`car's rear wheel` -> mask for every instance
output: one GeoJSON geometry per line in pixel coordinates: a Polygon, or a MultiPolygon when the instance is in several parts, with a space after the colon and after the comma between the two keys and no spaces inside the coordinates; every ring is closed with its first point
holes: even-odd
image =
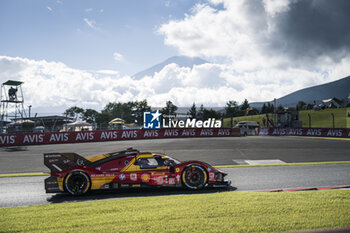
{"type": "Polygon", "coordinates": [[[85,172],[81,171],[71,171],[66,177],[64,181],[64,186],[66,191],[70,193],[72,195],[79,196],[77,195],[82,195],[88,192],[91,186],[91,182],[89,177],[85,172]]]}
{"type": "Polygon", "coordinates": [[[185,187],[193,190],[200,189],[204,188],[207,182],[207,174],[203,167],[202,167],[198,165],[190,165],[183,170],[182,175],[182,182],[185,187]]]}

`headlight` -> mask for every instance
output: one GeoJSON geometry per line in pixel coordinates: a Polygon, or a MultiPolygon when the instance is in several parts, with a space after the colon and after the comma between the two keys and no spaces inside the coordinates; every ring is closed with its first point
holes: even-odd
{"type": "Polygon", "coordinates": [[[215,176],[216,180],[221,180],[219,181],[223,180],[223,175],[220,173],[216,173],[215,176]]]}

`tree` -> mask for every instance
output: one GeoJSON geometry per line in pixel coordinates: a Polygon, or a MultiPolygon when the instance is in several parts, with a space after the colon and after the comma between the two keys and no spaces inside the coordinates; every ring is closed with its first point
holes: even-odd
{"type": "Polygon", "coordinates": [[[82,119],[87,122],[91,124],[91,123],[95,123],[96,122],[96,118],[99,113],[96,110],[92,109],[88,109],[84,110],[84,111],[82,115],[82,119]]]}
{"type": "Polygon", "coordinates": [[[197,119],[203,120],[204,118],[204,107],[202,103],[200,107],[200,108],[197,113],[197,119]]]}
{"type": "Polygon", "coordinates": [[[203,114],[203,120],[206,120],[210,118],[220,119],[221,118],[221,114],[218,112],[212,109],[208,110],[209,109],[204,109],[203,114]]]}
{"type": "Polygon", "coordinates": [[[250,106],[247,99],[245,99],[242,103],[239,108],[240,110],[240,115],[245,115],[246,111],[250,106]]]}
{"type": "Polygon", "coordinates": [[[231,100],[226,103],[225,112],[226,117],[233,117],[238,116],[239,112],[239,107],[236,101],[231,100]]]}
{"type": "Polygon", "coordinates": [[[192,119],[197,117],[197,112],[196,107],[194,102],[188,113],[190,116],[191,114],[191,119],[192,119]]]}
{"type": "Polygon", "coordinates": [[[274,105],[270,103],[268,103],[267,106],[267,113],[274,113],[274,105]]]}
{"type": "Polygon", "coordinates": [[[175,113],[178,108],[178,107],[171,102],[172,101],[168,101],[167,100],[166,105],[163,109],[162,107],[161,113],[167,115],[175,115],[175,113]]]}
{"type": "Polygon", "coordinates": [[[263,114],[267,113],[267,107],[265,103],[264,103],[262,107],[261,112],[263,114]]]}
{"type": "Polygon", "coordinates": [[[279,105],[277,109],[278,112],[283,112],[284,111],[284,107],[281,105],[279,105]]]}
{"type": "Polygon", "coordinates": [[[107,112],[109,115],[109,120],[111,120],[115,118],[119,118],[123,119],[126,123],[130,123],[134,122],[133,111],[135,104],[134,102],[121,103],[119,102],[109,102],[105,107],[102,112],[107,112]]]}
{"type": "Polygon", "coordinates": [[[65,110],[64,115],[66,115],[66,116],[74,118],[75,121],[79,120],[77,119],[82,119],[83,117],[84,109],[76,106],[72,106],[74,107],[71,107],[65,110]]]}
{"type": "Polygon", "coordinates": [[[144,112],[149,111],[151,111],[151,108],[148,104],[146,99],[139,101],[134,102],[133,114],[132,112],[135,122],[135,119],[138,125],[143,125],[143,116],[144,112]]]}
{"type": "Polygon", "coordinates": [[[97,114],[96,117],[96,122],[98,125],[100,129],[106,129],[108,126],[108,124],[111,118],[109,113],[107,112],[102,111],[102,112],[97,114]]]}
{"type": "Polygon", "coordinates": [[[297,106],[296,104],[296,109],[297,111],[306,109],[307,104],[303,101],[298,101],[297,106]]]}

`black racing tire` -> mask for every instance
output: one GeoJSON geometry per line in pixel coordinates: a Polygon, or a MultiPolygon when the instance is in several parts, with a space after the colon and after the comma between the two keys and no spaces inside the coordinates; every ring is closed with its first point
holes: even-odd
{"type": "Polygon", "coordinates": [[[91,181],[89,177],[85,172],[81,171],[73,171],[69,173],[65,176],[64,183],[64,189],[69,193],[74,196],[77,196],[85,194],[90,190],[91,186],[91,181]]]}
{"type": "Polygon", "coordinates": [[[198,190],[204,188],[208,180],[208,176],[207,173],[204,168],[198,165],[193,164],[186,167],[183,171],[181,177],[183,186],[187,188],[188,189],[194,190],[198,190]]]}

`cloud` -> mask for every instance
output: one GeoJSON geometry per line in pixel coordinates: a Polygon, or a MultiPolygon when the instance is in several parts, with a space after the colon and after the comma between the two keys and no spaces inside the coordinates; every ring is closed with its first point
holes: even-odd
{"type": "Polygon", "coordinates": [[[117,75],[121,74],[117,71],[113,70],[100,70],[96,71],[96,73],[108,75],[117,75]]]}
{"type": "Polygon", "coordinates": [[[50,11],[54,10],[49,6],[47,6],[47,9],[50,11]]]}
{"type": "Polygon", "coordinates": [[[350,46],[350,32],[348,25],[350,18],[350,2],[346,0],[333,1],[321,0],[300,1],[296,0],[283,0],[279,1],[265,0],[255,0],[249,1],[237,0],[233,1],[227,0],[212,0],[205,3],[196,4],[190,14],[186,14],[182,19],[172,20],[160,26],[157,32],[163,35],[165,44],[175,47],[184,55],[210,58],[221,57],[226,57],[231,59],[233,65],[237,70],[242,71],[280,67],[305,67],[321,66],[326,62],[338,62],[349,56],[350,46]]]}
{"type": "Polygon", "coordinates": [[[114,52],[113,55],[114,60],[118,62],[123,60],[124,59],[123,55],[117,52],[114,52]]]}
{"type": "Polygon", "coordinates": [[[91,8],[87,8],[86,7],[85,12],[89,13],[93,11],[93,9],[91,8]]]}
{"type": "Polygon", "coordinates": [[[319,70],[307,70],[299,68],[278,68],[239,73],[229,64],[209,64],[196,65],[192,68],[180,67],[174,63],[166,66],[160,71],[151,76],[146,76],[136,81],[129,76],[122,76],[119,72],[110,70],[86,71],[72,68],[60,62],[50,62],[43,60],[34,60],[17,57],[0,56],[0,79],[1,83],[11,79],[23,81],[23,89],[26,105],[33,105],[33,112],[59,114],[69,107],[76,105],[85,108],[100,110],[109,102],[118,101],[123,102],[147,99],[149,104],[160,107],[164,106],[167,100],[172,100],[177,106],[191,106],[194,101],[198,105],[203,104],[207,107],[214,106],[224,106],[228,100],[235,100],[241,102],[246,98],[250,101],[268,101],[290,93],[299,89],[332,81],[347,76],[350,59],[344,59],[338,64],[334,66],[326,66],[319,70]]]}
{"type": "Polygon", "coordinates": [[[96,26],[96,22],[94,20],[90,20],[86,18],[83,19],[86,24],[91,28],[94,29],[98,29],[96,26]]]}

